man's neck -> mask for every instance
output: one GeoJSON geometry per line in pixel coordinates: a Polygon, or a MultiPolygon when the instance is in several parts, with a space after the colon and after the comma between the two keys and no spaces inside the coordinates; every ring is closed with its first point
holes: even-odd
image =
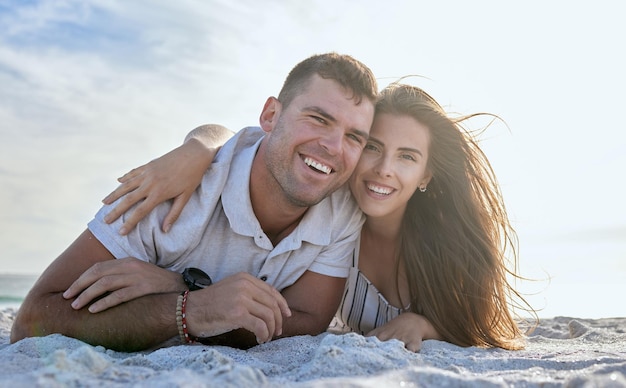
{"type": "Polygon", "coordinates": [[[304,214],[304,212],[301,216],[294,219],[291,223],[286,225],[283,221],[279,224],[274,224],[265,226],[262,222],[261,225],[263,230],[274,246],[278,245],[279,242],[286,237],[297,227],[301,220],[304,214]]]}
{"type": "Polygon", "coordinates": [[[272,243],[275,246],[295,229],[308,209],[308,207],[296,206],[288,201],[281,188],[267,170],[258,152],[253,163],[250,178],[250,197],[253,210],[261,227],[272,243]]]}

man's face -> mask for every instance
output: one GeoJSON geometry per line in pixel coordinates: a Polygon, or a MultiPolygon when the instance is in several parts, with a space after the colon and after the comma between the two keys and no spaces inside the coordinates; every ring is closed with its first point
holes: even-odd
{"type": "Polygon", "coordinates": [[[308,207],[317,203],[344,184],[353,172],[368,137],[374,114],[374,104],[365,98],[359,105],[355,104],[351,91],[346,90],[334,80],[328,80],[315,75],[310,82],[305,92],[295,97],[289,105],[275,116],[275,123],[267,136],[267,145],[264,156],[268,170],[283,190],[288,200],[296,206],[308,207]]]}

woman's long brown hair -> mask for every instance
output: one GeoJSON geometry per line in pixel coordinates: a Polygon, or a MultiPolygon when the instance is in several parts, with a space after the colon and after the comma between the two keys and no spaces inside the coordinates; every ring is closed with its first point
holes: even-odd
{"type": "Polygon", "coordinates": [[[400,256],[404,266],[410,289],[411,311],[426,316],[446,341],[462,346],[498,347],[506,349],[519,349],[524,347],[524,335],[510,308],[520,307],[536,316],[535,312],[509,282],[510,277],[517,278],[517,236],[509,221],[500,189],[491,165],[472,134],[460,124],[464,121],[481,113],[451,119],[439,104],[419,87],[394,83],[383,90],[376,107],[376,112],[410,116],[430,129],[430,142],[428,168],[433,175],[426,192],[416,191],[409,201],[403,220],[400,239],[400,256]]]}

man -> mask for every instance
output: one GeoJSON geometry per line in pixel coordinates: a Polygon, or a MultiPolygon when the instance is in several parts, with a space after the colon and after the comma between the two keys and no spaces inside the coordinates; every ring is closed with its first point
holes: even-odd
{"type": "Polygon", "coordinates": [[[167,234],[159,228],[170,205],[162,204],[126,236],[117,233],[124,220],[108,225],[103,218],[109,208],[103,207],[84,233],[47,268],[23,302],[12,328],[11,342],[30,336],[59,333],[110,348],[131,351],[152,347],[179,334],[184,338],[199,338],[204,341],[226,334],[227,343],[245,346],[268,341],[277,336],[316,334],[325,330],[337,308],[352,250],[362,222],[362,215],[343,186],[355,167],[368,136],[373,119],[377,88],[373,75],[367,67],[348,56],[331,53],[311,57],[296,65],[287,78],[278,98],[268,97],[260,116],[261,129],[249,128],[242,130],[224,145],[174,227],[167,234]],[[180,295],[194,283],[180,273],[197,274],[201,269],[212,278],[214,284],[180,295]],[[94,300],[120,297],[115,291],[129,286],[140,287],[139,297],[98,305],[94,300]],[[76,292],[76,281],[86,289],[76,292]]]}

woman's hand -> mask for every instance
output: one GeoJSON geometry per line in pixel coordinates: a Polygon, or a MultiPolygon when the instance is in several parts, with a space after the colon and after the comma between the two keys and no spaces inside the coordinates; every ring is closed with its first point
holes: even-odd
{"type": "Polygon", "coordinates": [[[117,219],[134,205],[140,203],[125,221],[119,232],[124,235],[134,228],[138,222],[160,203],[173,198],[172,207],[164,219],[162,227],[163,231],[167,232],[180,215],[185,205],[201,181],[204,173],[210,166],[218,150],[217,148],[208,148],[196,139],[192,138],[179,147],[156,159],[127,173],[117,180],[122,184],[104,199],[102,203],[109,204],[126,195],[105,217],[105,222],[110,223],[117,219]]]}
{"type": "Polygon", "coordinates": [[[392,339],[396,339],[404,342],[406,348],[411,351],[416,352],[420,350],[423,340],[432,339],[442,339],[428,319],[421,315],[410,312],[405,312],[383,325],[369,332],[366,336],[376,336],[379,340],[384,341],[392,339]]]}

